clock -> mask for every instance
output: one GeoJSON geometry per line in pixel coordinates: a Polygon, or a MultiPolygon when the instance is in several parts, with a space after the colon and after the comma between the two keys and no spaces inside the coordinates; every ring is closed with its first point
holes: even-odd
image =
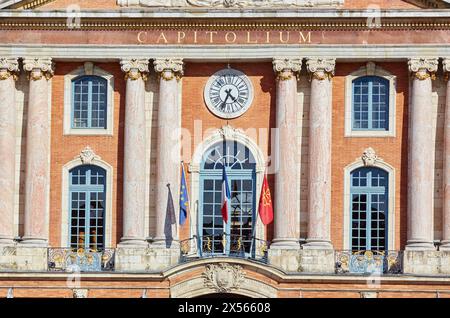
{"type": "Polygon", "coordinates": [[[210,111],[217,116],[221,118],[228,119],[236,118],[244,114],[252,104],[254,95],[252,83],[246,75],[242,72],[234,69],[228,68],[215,73],[208,81],[205,87],[204,94],[205,103],[210,111]]]}

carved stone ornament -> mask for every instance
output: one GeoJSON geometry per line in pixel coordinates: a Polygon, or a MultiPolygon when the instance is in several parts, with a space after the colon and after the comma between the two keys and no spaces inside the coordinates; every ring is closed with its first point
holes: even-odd
{"type": "Polygon", "coordinates": [[[0,57],[0,80],[5,80],[12,76],[14,80],[18,80],[19,66],[18,59],[16,58],[8,58],[0,57]]]}
{"type": "Polygon", "coordinates": [[[213,288],[216,292],[221,293],[227,293],[236,290],[240,289],[240,285],[243,281],[246,274],[239,265],[233,265],[226,263],[221,263],[217,264],[211,264],[207,265],[205,271],[202,275],[204,279],[204,286],[209,288],[213,288]]]}
{"type": "Polygon", "coordinates": [[[54,64],[51,58],[35,58],[24,58],[23,63],[24,70],[29,73],[29,79],[36,81],[42,79],[43,76],[48,80],[52,78],[54,74],[54,64]]]}
{"type": "Polygon", "coordinates": [[[408,62],[409,70],[413,75],[416,79],[423,80],[430,78],[434,80],[435,78],[435,74],[438,69],[438,63],[439,63],[437,58],[410,58],[408,62]]]}
{"type": "Polygon", "coordinates": [[[149,63],[148,59],[122,59],[120,62],[122,71],[125,72],[125,80],[132,79],[130,80],[134,81],[142,77],[143,80],[146,81],[148,77],[149,67],[149,63]]]}
{"type": "Polygon", "coordinates": [[[279,57],[277,57],[273,59],[273,66],[274,70],[277,75],[277,79],[280,80],[290,80],[294,74],[297,75],[300,73],[302,66],[302,59],[294,59],[279,57]]]}
{"type": "Polygon", "coordinates": [[[378,156],[376,154],[375,150],[372,148],[367,148],[363,153],[362,157],[361,157],[363,161],[365,166],[373,166],[376,162],[378,160],[378,156]]]}
{"type": "Polygon", "coordinates": [[[82,150],[79,156],[77,156],[82,162],[83,164],[87,164],[87,165],[91,164],[96,160],[100,159],[101,158],[97,155],[95,153],[88,145],[86,148],[82,150]]]}
{"type": "Polygon", "coordinates": [[[73,298],[88,298],[88,289],[73,289],[73,298]]]}
{"type": "Polygon", "coordinates": [[[443,69],[445,76],[445,80],[448,81],[449,81],[450,75],[450,58],[444,58],[443,61],[443,69]]]}
{"type": "Polygon", "coordinates": [[[234,140],[237,133],[242,132],[240,133],[244,133],[238,129],[231,127],[233,126],[227,125],[225,126],[224,126],[220,129],[219,130],[220,135],[223,136],[224,139],[229,140],[234,140]]]}
{"type": "Polygon", "coordinates": [[[166,81],[169,81],[175,78],[178,80],[183,76],[184,72],[184,64],[182,58],[166,58],[164,59],[156,59],[154,62],[154,67],[155,71],[159,74],[162,79],[166,81]]]}
{"type": "Polygon", "coordinates": [[[332,58],[308,58],[306,63],[308,72],[310,72],[313,78],[320,80],[331,79],[334,74],[336,62],[336,60],[332,58]]]}
{"type": "Polygon", "coordinates": [[[305,7],[328,6],[338,6],[344,4],[344,0],[118,0],[117,3],[120,6],[133,6],[156,7],[182,7],[205,8],[271,8],[278,7],[282,8],[289,7],[305,7]]]}

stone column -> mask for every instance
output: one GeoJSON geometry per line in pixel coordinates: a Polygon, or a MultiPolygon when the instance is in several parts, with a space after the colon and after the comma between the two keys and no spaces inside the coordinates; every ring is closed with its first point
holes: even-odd
{"type": "Polygon", "coordinates": [[[0,190],[0,228],[0,244],[12,244],[14,236],[14,202],[15,176],[16,130],[16,115],[15,92],[15,82],[18,78],[17,74],[19,70],[17,58],[0,58],[0,150],[0,190]]]}
{"type": "Polygon", "coordinates": [[[330,237],[331,203],[331,158],[332,124],[332,76],[334,75],[335,63],[335,59],[325,59],[311,58],[307,60],[307,66],[308,70],[311,74],[311,92],[309,130],[309,161],[310,165],[309,170],[309,215],[307,244],[302,248],[317,249],[332,249],[330,237]]]}
{"type": "Polygon", "coordinates": [[[443,225],[443,236],[442,245],[440,246],[440,250],[450,251],[450,78],[450,58],[445,58],[443,61],[443,67],[445,75],[445,79],[447,83],[446,98],[445,118],[444,139],[444,164],[443,168],[444,172],[444,182],[443,186],[444,190],[444,198],[443,225]]]}
{"type": "Polygon", "coordinates": [[[48,245],[48,234],[49,226],[48,221],[49,199],[50,165],[50,109],[49,105],[50,93],[50,89],[48,81],[52,78],[54,71],[54,67],[51,58],[25,58],[23,62],[25,71],[29,72],[29,95],[27,119],[26,165],[25,178],[25,212],[23,244],[44,245],[48,245]]]}
{"type": "Polygon", "coordinates": [[[277,170],[275,177],[275,196],[274,219],[274,237],[271,248],[284,249],[299,249],[299,212],[300,192],[298,179],[298,175],[296,169],[300,160],[300,154],[297,136],[298,101],[297,98],[297,79],[296,77],[301,70],[302,63],[302,59],[294,59],[274,58],[273,63],[274,70],[277,74],[276,95],[277,119],[276,118],[278,139],[275,157],[277,170]]]}
{"type": "Polygon", "coordinates": [[[122,70],[126,73],[125,77],[126,83],[125,122],[124,143],[124,170],[123,199],[123,236],[121,240],[121,244],[134,245],[147,245],[145,234],[145,193],[146,181],[145,177],[146,161],[146,129],[145,106],[145,82],[147,78],[149,61],[146,59],[125,59],[120,61],[122,70]]]}
{"type": "Polygon", "coordinates": [[[156,72],[160,75],[159,90],[158,121],[157,147],[156,172],[157,185],[156,194],[156,235],[154,239],[154,245],[160,245],[169,248],[174,244],[178,244],[178,210],[181,158],[181,150],[180,146],[181,132],[181,111],[179,101],[179,82],[180,78],[183,74],[183,61],[180,59],[158,59],[154,61],[154,67],[156,72]],[[169,206],[169,188],[170,190],[175,210],[171,212],[169,206]]]}
{"type": "Polygon", "coordinates": [[[434,58],[411,58],[408,63],[410,72],[412,73],[412,84],[410,113],[409,136],[408,199],[408,238],[406,250],[433,250],[433,203],[434,161],[429,159],[434,155],[434,146],[432,142],[434,133],[433,126],[433,117],[431,109],[432,93],[432,78],[438,67],[438,59],[434,58]]]}

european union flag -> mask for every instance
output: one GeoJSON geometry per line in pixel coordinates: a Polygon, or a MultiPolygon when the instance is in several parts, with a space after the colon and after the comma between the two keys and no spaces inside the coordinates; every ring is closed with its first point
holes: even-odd
{"type": "Polygon", "coordinates": [[[188,210],[189,204],[189,199],[187,189],[186,179],[184,165],[182,162],[182,173],[180,191],[180,212],[179,221],[180,225],[184,225],[186,221],[187,217],[188,210]]]}

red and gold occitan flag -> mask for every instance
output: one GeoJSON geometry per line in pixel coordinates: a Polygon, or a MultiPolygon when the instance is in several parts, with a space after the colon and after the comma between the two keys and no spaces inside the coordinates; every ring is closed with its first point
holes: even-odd
{"type": "Polygon", "coordinates": [[[271,195],[266,175],[264,175],[264,179],[262,188],[261,193],[259,207],[259,215],[261,219],[263,224],[266,225],[272,223],[274,215],[273,212],[273,207],[272,202],[271,195]]]}

